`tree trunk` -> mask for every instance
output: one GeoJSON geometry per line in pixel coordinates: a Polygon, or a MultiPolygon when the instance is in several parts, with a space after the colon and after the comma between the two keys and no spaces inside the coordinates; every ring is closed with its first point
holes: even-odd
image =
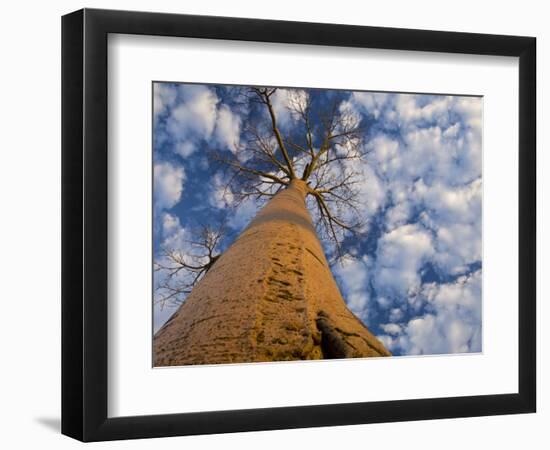
{"type": "Polygon", "coordinates": [[[305,203],[307,187],[302,180],[293,180],[289,186],[271,199],[232,245],[218,260],[193,290],[179,309],[154,336],[154,366],[335,358],[385,356],[391,355],[347,307],[332,275],[305,203]]]}

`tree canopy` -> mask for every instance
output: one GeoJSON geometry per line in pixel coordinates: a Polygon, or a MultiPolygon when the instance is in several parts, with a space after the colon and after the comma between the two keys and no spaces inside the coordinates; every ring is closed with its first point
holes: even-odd
{"type": "Polygon", "coordinates": [[[358,190],[355,186],[362,181],[361,174],[354,162],[364,157],[365,148],[363,144],[364,132],[359,115],[352,108],[346,108],[346,103],[336,93],[330,101],[321,103],[315,97],[315,91],[286,90],[286,107],[295,125],[288,132],[281,128],[272,100],[278,88],[254,87],[242,89],[241,98],[249,108],[258,108],[262,111],[255,116],[256,120],[246,124],[244,131],[245,141],[230,154],[213,152],[212,157],[227,166],[232,175],[228,184],[240,201],[252,197],[258,200],[269,199],[295,179],[301,179],[308,184],[308,204],[316,207],[311,209],[321,238],[330,238],[335,245],[338,257],[343,256],[340,242],[346,232],[352,233],[360,228],[361,223],[359,211],[358,190]]]}

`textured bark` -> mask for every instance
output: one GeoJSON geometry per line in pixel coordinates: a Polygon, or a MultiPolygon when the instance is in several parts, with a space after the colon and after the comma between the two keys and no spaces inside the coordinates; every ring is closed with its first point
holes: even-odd
{"type": "Polygon", "coordinates": [[[347,307],[332,275],[305,203],[307,185],[302,180],[293,180],[289,187],[279,193],[264,207],[236,241],[219,259],[193,290],[179,309],[154,337],[154,366],[202,364],[382,356],[390,355],[383,345],[347,307]]]}

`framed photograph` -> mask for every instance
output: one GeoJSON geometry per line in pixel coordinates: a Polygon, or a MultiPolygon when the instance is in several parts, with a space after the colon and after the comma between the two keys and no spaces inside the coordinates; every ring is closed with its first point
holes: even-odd
{"type": "Polygon", "coordinates": [[[63,16],[62,25],[62,287],[62,433],[83,441],[93,441],[536,412],[536,104],[536,39],[525,37],[86,9],[63,16]]]}

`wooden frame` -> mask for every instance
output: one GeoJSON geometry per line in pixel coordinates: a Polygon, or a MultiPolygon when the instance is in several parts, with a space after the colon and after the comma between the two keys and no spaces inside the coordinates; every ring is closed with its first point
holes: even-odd
{"type": "Polygon", "coordinates": [[[64,16],[62,20],[62,277],[62,433],[80,440],[90,441],[355,424],[534,412],[536,403],[536,57],[536,38],[323,24],[85,9],[64,16]],[[519,57],[519,347],[519,393],[480,396],[322,405],[111,418],[107,418],[107,266],[107,35],[116,33],[285,43],[510,56],[519,57]]]}

